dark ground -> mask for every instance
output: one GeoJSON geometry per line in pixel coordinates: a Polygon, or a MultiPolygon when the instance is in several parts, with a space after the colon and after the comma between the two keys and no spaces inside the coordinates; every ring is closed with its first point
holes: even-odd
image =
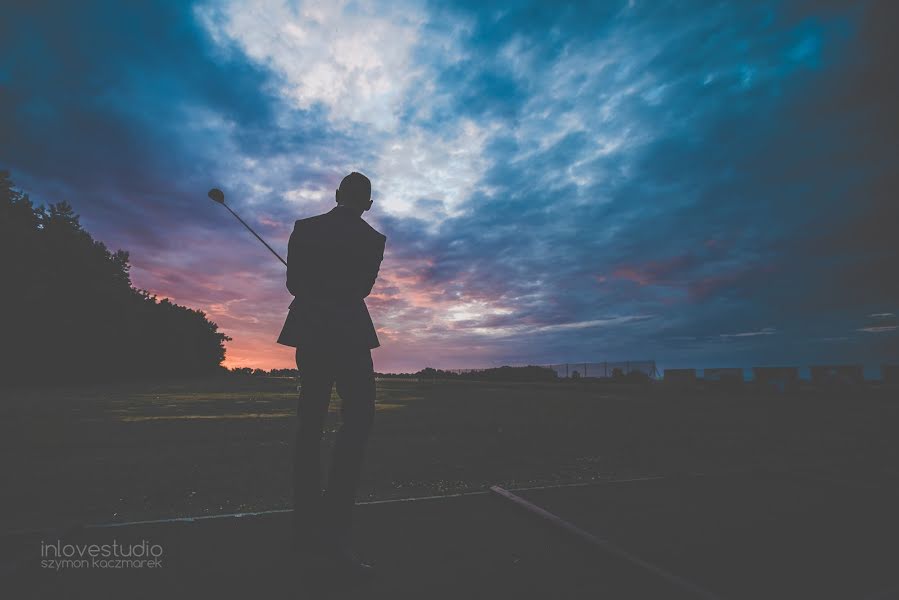
{"type": "MultiPolygon", "coordinates": [[[[648,475],[731,470],[815,468],[864,474],[873,481],[899,481],[899,404],[889,390],[802,391],[797,397],[744,392],[675,392],[662,387],[557,384],[425,383],[385,380],[378,383],[378,409],[361,485],[360,500],[429,495],[483,489],[495,483],[509,487],[648,475]]],[[[187,515],[216,514],[283,508],[290,505],[291,446],[295,424],[296,382],[290,379],[233,378],[203,381],[23,390],[0,393],[0,465],[9,482],[0,501],[0,532],[187,515]]],[[[326,443],[331,444],[338,414],[331,412],[326,443]]]]}
{"type": "MultiPolygon", "coordinates": [[[[253,517],[207,519],[191,523],[160,523],[19,536],[14,546],[26,551],[20,570],[6,581],[15,598],[194,598],[198,597],[321,598],[703,598],[617,556],[590,548],[493,494],[411,502],[359,505],[356,515],[360,554],[378,567],[379,577],[370,583],[353,587],[333,579],[312,585],[297,572],[296,560],[283,546],[289,516],[279,513],[253,517]],[[143,539],[164,549],[161,569],[41,568],[39,542],[58,539],[71,544],[138,543],[143,539]]],[[[893,598],[899,593],[899,574],[895,570],[899,518],[895,510],[896,495],[846,485],[755,473],[725,476],[678,477],[517,492],[522,496],[695,586],[715,598],[893,598]]]]}
{"type": "MultiPolygon", "coordinates": [[[[798,395],[719,390],[676,391],[663,387],[557,384],[418,383],[388,380],[379,383],[379,405],[360,501],[481,490],[495,483],[511,488],[567,482],[594,482],[663,474],[666,479],[520,493],[543,507],[725,598],[811,597],[863,598],[894,585],[891,566],[897,564],[895,493],[899,479],[899,406],[894,389],[802,389],[798,395]],[[757,474],[770,471],[812,473],[819,477],[851,481],[848,488],[757,474]],[[731,477],[683,478],[684,474],[736,472],[731,477]]],[[[290,442],[294,425],[295,384],[292,380],[247,378],[5,392],[0,403],[0,440],[4,475],[0,556],[3,565],[24,564],[16,597],[134,597],[240,596],[262,586],[275,598],[296,584],[296,569],[279,542],[287,520],[284,514],[65,532],[72,525],[285,508],[289,503],[290,442]],[[167,566],[158,572],[53,572],[36,567],[40,538],[69,540],[146,539],[165,546],[167,566]]],[[[493,495],[358,507],[361,554],[375,561],[385,577],[370,588],[340,594],[370,597],[674,597],[670,587],[633,567],[574,544],[493,495]]]]}

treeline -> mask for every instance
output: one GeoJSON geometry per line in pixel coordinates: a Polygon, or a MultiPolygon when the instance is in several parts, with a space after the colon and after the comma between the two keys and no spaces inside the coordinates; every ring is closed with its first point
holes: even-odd
{"type": "MultiPolygon", "coordinates": [[[[555,381],[558,377],[556,372],[550,368],[537,366],[517,367],[504,366],[497,368],[492,368],[461,373],[430,368],[426,368],[414,373],[374,373],[378,378],[413,379],[449,379],[510,382],[519,381],[529,382],[542,381],[555,381]]],[[[273,369],[269,371],[257,368],[242,367],[229,369],[231,373],[240,375],[255,376],[297,377],[299,372],[295,369],[273,369]]]]}
{"type": "Polygon", "coordinates": [[[194,375],[220,371],[228,338],[202,312],[161,300],[131,285],[128,252],[112,252],[83,229],[72,207],[65,202],[35,207],[26,194],[16,189],[7,171],[0,174],[0,275],[3,285],[0,303],[0,364],[3,374],[0,384],[28,382],[95,381],[177,375],[194,375]]]}
{"type": "Polygon", "coordinates": [[[501,367],[459,372],[428,368],[423,369],[415,373],[381,374],[380,377],[393,378],[447,379],[514,382],[531,382],[554,381],[558,379],[558,375],[554,369],[540,366],[525,366],[519,367],[503,366],[501,367]]]}
{"type": "MultiPolygon", "coordinates": [[[[458,372],[429,368],[413,373],[385,374],[376,374],[380,377],[389,378],[446,379],[489,381],[518,382],[539,382],[563,380],[553,368],[541,366],[529,366],[517,367],[504,366],[496,368],[480,369],[458,372]]],[[[640,371],[633,371],[626,374],[620,369],[614,369],[611,377],[595,378],[588,378],[594,382],[629,383],[647,383],[652,380],[649,375],[640,371]]],[[[575,374],[571,379],[588,379],[579,377],[575,374]]]]}
{"type": "Polygon", "coordinates": [[[299,374],[297,369],[278,369],[264,370],[259,368],[241,367],[234,367],[229,370],[230,373],[238,375],[249,376],[261,376],[284,377],[297,377],[299,374]]]}
{"type": "MultiPolygon", "coordinates": [[[[440,380],[441,379],[508,382],[531,382],[564,381],[564,378],[560,378],[555,370],[549,367],[537,366],[511,367],[503,366],[498,368],[478,369],[461,372],[427,368],[414,373],[374,373],[377,378],[440,380]]],[[[651,382],[651,377],[642,371],[633,371],[625,374],[622,370],[615,368],[610,377],[594,378],[581,378],[576,374],[570,379],[604,383],[645,384],[651,382]]],[[[273,369],[269,371],[257,368],[231,368],[230,373],[247,376],[298,377],[299,373],[296,369],[273,369]]]]}

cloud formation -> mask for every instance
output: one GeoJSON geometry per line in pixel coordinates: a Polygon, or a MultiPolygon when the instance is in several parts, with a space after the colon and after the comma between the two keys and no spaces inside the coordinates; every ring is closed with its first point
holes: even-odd
{"type": "Polygon", "coordinates": [[[374,181],[372,223],[389,236],[382,276],[369,301],[384,346],[374,354],[379,370],[655,357],[663,366],[716,366],[833,361],[876,363],[899,359],[899,280],[890,276],[896,254],[897,125],[891,114],[899,99],[890,61],[897,44],[887,24],[897,15],[889,3],[680,4],[632,1],[588,4],[520,3],[497,8],[479,3],[363,2],[245,2],[157,3],[150,9],[98,2],[48,12],[21,5],[0,28],[0,162],[37,201],[71,200],[97,238],[131,251],[134,284],[207,312],[229,336],[228,365],[291,366],[291,350],[273,344],[289,302],[282,267],[204,196],[208,186],[223,187],[231,204],[277,249],[285,251],[293,220],[329,209],[340,177],[355,169],[374,181]]]}

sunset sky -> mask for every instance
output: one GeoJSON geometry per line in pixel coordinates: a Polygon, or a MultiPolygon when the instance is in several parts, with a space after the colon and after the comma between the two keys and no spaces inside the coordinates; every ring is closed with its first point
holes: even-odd
{"type": "Polygon", "coordinates": [[[133,285],[207,313],[229,336],[227,366],[293,367],[292,349],[274,344],[289,305],[284,268],[225,211],[205,197],[208,187],[222,187],[232,207],[283,255],[294,220],[330,210],[340,178],[356,169],[372,179],[374,207],[364,218],[389,238],[380,278],[368,302],[383,346],[372,354],[379,371],[653,358],[663,367],[899,361],[899,193],[896,4],[889,2],[677,2],[633,0],[588,3],[300,2],[98,2],[20,3],[0,18],[0,165],[38,204],[68,200],[96,239],[131,252],[133,285]]]}

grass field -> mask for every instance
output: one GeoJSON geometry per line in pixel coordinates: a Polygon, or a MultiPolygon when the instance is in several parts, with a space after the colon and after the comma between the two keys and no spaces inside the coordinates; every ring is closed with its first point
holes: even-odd
{"type": "MultiPolygon", "coordinates": [[[[508,487],[650,475],[749,469],[815,469],[896,483],[899,454],[899,405],[888,390],[803,391],[793,396],[721,391],[675,392],[659,384],[636,386],[566,383],[538,384],[381,380],[378,384],[378,410],[360,490],[360,500],[452,493],[500,484],[508,487]]],[[[296,381],[284,378],[225,377],[198,381],[11,390],[0,395],[0,440],[5,478],[0,532],[45,527],[284,508],[290,505],[291,448],[295,425],[296,381]]],[[[335,395],[325,442],[331,444],[338,417],[335,395]]]]}

